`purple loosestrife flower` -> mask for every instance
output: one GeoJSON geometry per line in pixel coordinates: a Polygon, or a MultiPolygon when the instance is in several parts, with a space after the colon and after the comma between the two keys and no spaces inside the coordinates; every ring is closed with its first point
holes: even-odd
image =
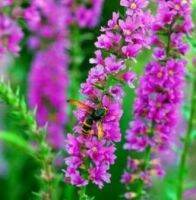
{"type": "Polygon", "coordinates": [[[37,109],[37,120],[40,126],[47,125],[48,135],[48,141],[54,148],[58,148],[62,147],[64,139],[64,126],[67,121],[66,110],[66,94],[68,83],[68,79],[67,68],[69,60],[67,50],[69,44],[67,26],[67,20],[69,17],[69,12],[66,12],[66,7],[62,6],[62,4],[52,0],[47,1],[33,0],[30,6],[25,10],[24,15],[28,25],[33,34],[29,42],[31,48],[38,48],[33,62],[29,80],[29,102],[31,107],[37,109]]]}
{"type": "MultiPolygon", "coordinates": [[[[82,132],[81,128],[84,121],[87,115],[86,110],[79,110],[76,112],[76,116],[78,119],[78,124],[75,128],[76,135],[68,134],[66,142],[66,149],[69,155],[66,159],[67,168],[65,176],[69,179],[71,183],[77,186],[87,185],[89,180],[90,180],[101,188],[102,188],[105,182],[110,182],[110,175],[108,172],[109,166],[114,163],[116,156],[114,155],[115,149],[113,142],[119,142],[121,137],[120,133],[119,122],[122,112],[119,103],[114,102],[113,98],[109,97],[106,95],[100,94],[100,99],[102,95],[102,104],[108,111],[106,115],[102,120],[103,129],[104,135],[102,139],[98,139],[98,127],[94,126],[92,128],[92,135],[85,136],[82,132]],[[86,172],[89,176],[85,176],[86,172]],[[70,173],[71,170],[74,173],[70,173]],[[78,179],[78,175],[80,178],[78,179]]],[[[90,97],[88,101],[93,101],[90,97]]]]}
{"type": "Polygon", "coordinates": [[[37,111],[37,119],[40,126],[47,124],[48,132],[48,140],[50,144],[54,147],[59,148],[57,147],[62,147],[64,135],[63,136],[65,122],[67,121],[66,112],[65,114],[66,106],[66,94],[65,92],[67,88],[68,83],[68,79],[65,66],[67,61],[64,52],[64,48],[55,45],[42,52],[37,53],[32,65],[32,69],[30,73],[29,84],[29,102],[32,108],[36,107],[37,111]]]}
{"type": "Polygon", "coordinates": [[[46,48],[50,43],[57,42],[63,43],[65,47],[67,47],[69,43],[67,38],[68,38],[69,33],[67,30],[67,20],[69,17],[69,13],[67,8],[61,5],[63,4],[59,3],[56,3],[54,0],[44,1],[33,0],[30,6],[26,9],[24,13],[24,17],[26,20],[29,28],[33,34],[31,41],[36,46],[41,45],[40,48],[46,48]],[[47,42],[39,42],[43,40],[47,42]]]}
{"type": "MultiPolygon", "coordinates": [[[[147,185],[151,185],[151,176],[155,175],[162,176],[164,175],[164,170],[162,166],[161,154],[168,151],[173,144],[176,126],[180,118],[179,110],[183,96],[183,88],[184,82],[186,61],[179,58],[188,50],[187,45],[183,41],[183,36],[191,31],[192,24],[190,14],[190,1],[183,1],[173,0],[175,1],[158,0],[158,10],[153,25],[153,29],[152,44],[155,46],[153,56],[154,60],[147,64],[143,77],[141,77],[136,94],[137,95],[134,106],[134,120],[130,123],[130,127],[127,131],[126,141],[124,148],[130,151],[136,151],[143,155],[137,162],[137,167],[133,168],[128,162],[124,175],[122,177],[122,182],[128,185],[128,190],[132,191],[131,185],[135,180],[131,179],[128,183],[125,178],[135,176],[136,180],[140,179],[147,185]],[[162,32],[167,37],[163,42],[159,36],[162,32]],[[148,154],[148,158],[144,157],[148,154]]],[[[132,158],[134,163],[135,158],[132,158]]]]}
{"type": "Polygon", "coordinates": [[[6,53],[10,53],[16,55],[18,55],[18,53],[20,50],[19,44],[21,40],[23,37],[23,33],[21,29],[13,19],[1,13],[0,14],[0,55],[6,53]]]}
{"type": "Polygon", "coordinates": [[[152,17],[148,11],[140,10],[139,15],[137,11],[133,16],[126,15],[125,19],[120,19],[118,13],[113,13],[112,19],[108,21],[108,26],[100,29],[102,33],[95,44],[98,49],[95,53],[95,58],[90,59],[90,63],[95,65],[90,71],[86,82],[81,85],[81,92],[85,97],[83,102],[78,102],[78,108],[75,114],[78,122],[74,128],[74,135],[68,134],[66,141],[66,149],[68,156],[65,161],[67,166],[65,173],[65,180],[78,187],[87,185],[90,181],[102,188],[105,183],[110,183],[110,172],[109,174],[110,165],[114,164],[116,156],[115,155],[115,143],[121,141],[120,122],[122,114],[122,99],[124,94],[122,86],[125,84],[132,86],[135,79],[135,74],[129,67],[126,61],[129,59],[135,59],[142,49],[148,47],[149,43],[149,28],[151,24],[152,17]],[[99,109],[104,109],[105,113],[100,120],[93,120],[90,130],[85,134],[85,123],[88,126],[89,115],[91,117],[93,111],[99,111],[99,109]],[[129,21],[134,23],[129,25],[129,21]],[[113,84],[108,83],[113,80],[113,84]]]}
{"type": "Polygon", "coordinates": [[[99,21],[102,8],[102,7],[104,0],[90,0],[89,3],[89,5],[79,5],[75,12],[75,19],[80,27],[86,27],[91,28],[96,26],[99,21]]]}
{"type": "Polygon", "coordinates": [[[127,15],[132,15],[136,13],[140,13],[142,9],[146,7],[148,5],[148,1],[146,0],[121,0],[120,3],[122,6],[127,7],[127,12],[126,10],[127,15]]]}
{"type": "Polygon", "coordinates": [[[0,8],[7,6],[13,5],[12,4],[14,0],[1,0],[0,3],[0,8]]]}
{"type": "Polygon", "coordinates": [[[169,59],[163,67],[158,61],[153,61],[147,65],[144,76],[140,79],[140,85],[137,91],[137,97],[135,103],[134,109],[135,121],[130,124],[131,128],[127,133],[127,142],[125,146],[126,149],[133,149],[139,151],[145,150],[148,145],[155,145],[156,141],[159,143],[161,150],[165,144],[167,148],[167,141],[169,142],[170,136],[174,130],[178,117],[177,113],[177,109],[182,98],[182,90],[185,68],[184,70],[185,62],[182,60],[169,59]],[[149,139],[148,132],[153,121],[154,125],[154,135],[153,140],[149,139]],[[162,142],[159,140],[163,140],[162,142]]]}
{"type": "Polygon", "coordinates": [[[79,27],[84,28],[91,28],[95,27],[98,23],[100,18],[102,8],[104,1],[105,0],[88,0],[80,3],[75,0],[62,0],[65,6],[69,7],[69,10],[71,10],[71,16],[70,21],[71,19],[72,23],[76,23],[79,27]]]}

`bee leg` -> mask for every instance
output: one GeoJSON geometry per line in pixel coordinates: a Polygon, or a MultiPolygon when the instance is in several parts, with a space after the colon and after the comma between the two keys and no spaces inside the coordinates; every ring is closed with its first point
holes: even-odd
{"type": "Polygon", "coordinates": [[[103,126],[100,120],[98,123],[97,121],[97,133],[98,139],[102,139],[104,135],[103,128],[103,126]]]}

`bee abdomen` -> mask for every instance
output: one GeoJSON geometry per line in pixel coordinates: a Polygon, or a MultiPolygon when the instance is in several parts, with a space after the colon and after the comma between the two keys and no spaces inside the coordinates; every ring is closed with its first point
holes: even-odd
{"type": "Polygon", "coordinates": [[[88,135],[91,129],[91,127],[84,125],[82,127],[82,133],[86,135],[88,135]]]}
{"type": "Polygon", "coordinates": [[[93,120],[92,116],[89,116],[85,119],[84,124],[84,125],[91,126],[92,126],[93,122],[93,120]]]}
{"type": "Polygon", "coordinates": [[[87,131],[91,130],[91,126],[87,124],[83,124],[82,129],[86,131],[87,131]]]}
{"type": "Polygon", "coordinates": [[[88,117],[83,123],[82,130],[83,134],[88,134],[92,127],[93,121],[91,117],[88,117]]]}
{"type": "Polygon", "coordinates": [[[89,131],[82,130],[82,134],[87,135],[89,135],[89,131]]]}
{"type": "Polygon", "coordinates": [[[88,135],[90,131],[92,128],[93,123],[93,119],[92,116],[88,115],[90,116],[87,116],[83,123],[82,128],[82,130],[83,134],[88,135]]]}

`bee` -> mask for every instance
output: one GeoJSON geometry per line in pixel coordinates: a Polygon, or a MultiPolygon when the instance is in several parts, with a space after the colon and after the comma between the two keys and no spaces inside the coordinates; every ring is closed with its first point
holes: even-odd
{"type": "Polygon", "coordinates": [[[82,133],[85,135],[90,135],[91,133],[93,124],[96,123],[97,129],[97,134],[99,139],[101,139],[102,138],[104,133],[103,134],[103,129],[102,120],[106,115],[108,111],[109,110],[105,107],[102,107],[101,104],[98,108],[94,108],[90,106],[89,106],[82,102],[77,100],[71,99],[67,101],[69,102],[69,103],[76,106],[81,109],[85,110],[88,114],[85,118],[82,125],[82,133]]]}

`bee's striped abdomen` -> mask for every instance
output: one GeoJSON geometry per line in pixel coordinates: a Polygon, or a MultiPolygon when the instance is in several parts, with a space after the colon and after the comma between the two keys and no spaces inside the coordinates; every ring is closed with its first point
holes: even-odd
{"type": "Polygon", "coordinates": [[[83,123],[82,130],[82,131],[84,134],[88,134],[91,129],[92,129],[93,119],[91,116],[88,116],[83,123]]]}

